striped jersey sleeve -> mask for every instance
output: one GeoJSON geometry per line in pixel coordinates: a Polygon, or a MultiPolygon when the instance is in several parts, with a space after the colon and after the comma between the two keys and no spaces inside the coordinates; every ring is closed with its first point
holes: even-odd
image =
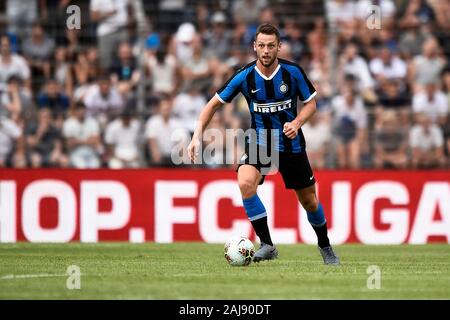
{"type": "Polygon", "coordinates": [[[299,97],[301,101],[305,103],[310,101],[317,93],[315,88],[314,87],[311,83],[303,69],[299,66],[296,67],[298,71],[296,76],[297,80],[297,85],[299,92],[299,97]]]}
{"type": "Polygon", "coordinates": [[[230,103],[236,95],[240,93],[241,91],[243,82],[245,81],[245,71],[244,73],[245,68],[241,68],[228,80],[222,88],[217,91],[216,96],[222,103],[230,103]]]}

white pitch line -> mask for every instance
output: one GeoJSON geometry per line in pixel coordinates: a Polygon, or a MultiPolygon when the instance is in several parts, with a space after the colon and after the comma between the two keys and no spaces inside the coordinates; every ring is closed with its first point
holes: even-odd
{"type": "MultiPolygon", "coordinates": [[[[16,275],[10,274],[1,277],[0,280],[9,280],[18,279],[37,278],[56,277],[68,277],[71,275],[65,274],[28,274],[16,275]]],[[[81,277],[84,274],[80,274],[81,277]]]]}

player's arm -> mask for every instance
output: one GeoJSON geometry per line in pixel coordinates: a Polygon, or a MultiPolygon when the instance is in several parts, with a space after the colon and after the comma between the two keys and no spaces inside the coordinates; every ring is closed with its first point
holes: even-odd
{"type": "Polygon", "coordinates": [[[295,76],[297,85],[297,92],[300,99],[304,104],[301,110],[293,121],[285,123],[283,129],[284,134],[290,139],[294,139],[297,135],[299,130],[313,115],[316,111],[316,103],[314,98],[317,92],[309,80],[307,76],[301,67],[297,66],[296,72],[295,76]]]}
{"type": "Polygon", "coordinates": [[[211,98],[199,115],[199,118],[197,122],[197,126],[195,130],[191,141],[188,147],[188,152],[189,158],[194,162],[197,157],[200,145],[200,141],[203,132],[207,127],[213,116],[223,103],[218,99],[217,94],[211,98]]]}
{"type": "Polygon", "coordinates": [[[189,158],[194,162],[198,154],[200,145],[200,141],[203,132],[207,127],[214,114],[218,109],[221,106],[226,103],[230,103],[235,96],[240,92],[242,83],[244,78],[244,73],[240,71],[244,69],[240,69],[232,76],[222,88],[218,90],[216,94],[207,104],[200,114],[197,122],[197,126],[195,130],[191,141],[188,147],[188,152],[189,158]]]}
{"type": "Polygon", "coordinates": [[[303,107],[297,116],[293,121],[285,123],[283,129],[284,134],[289,138],[292,139],[296,137],[300,128],[313,116],[316,111],[316,104],[315,99],[312,99],[303,105],[303,107]]]}

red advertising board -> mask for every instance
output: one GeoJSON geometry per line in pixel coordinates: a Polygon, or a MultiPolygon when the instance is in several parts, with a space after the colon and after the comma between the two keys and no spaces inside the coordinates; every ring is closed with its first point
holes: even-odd
{"type": "MultiPolygon", "coordinates": [[[[75,170],[43,169],[39,170],[0,170],[0,242],[14,242],[19,241],[42,242],[152,241],[161,242],[186,241],[224,242],[231,236],[242,235],[255,239],[243,208],[235,172],[231,170],[175,169],[113,170],[75,170]]],[[[450,242],[450,171],[317,171],[315,175],[318,185],[318,194],[326,213],[331,241],[336,244],[347,243],[393,244],[406,243],[450,242]]],[[[267,209],[273,239],[278,243],[315,243],[315,235],[306,218],[306,214],[297,201],[293,192],[285,189],[281,176],[267,176],[265,183],[259,187],[258,192],[267,209]]]]}

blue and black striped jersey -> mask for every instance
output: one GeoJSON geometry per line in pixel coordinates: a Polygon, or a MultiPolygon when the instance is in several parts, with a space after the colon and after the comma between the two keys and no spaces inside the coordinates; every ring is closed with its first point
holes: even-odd
{"type": "Polygon", "coordinates": [[[247,100],[251,115],[251,127],[256,130],[257,136],[257,143],[264,146],[268,140],[264,133],[271,129],[279,129],[272,131],[272,139],[278,139],[278,152],[301,153],[305,148],[305,142],[303,134],[300,128],[297,136],[293,139],[289,139],[283,132],[283,127],[284,123],[289,122],[295,119],[297,115],[297,97],[305,103],[309,101],[316,95],[316,91],[303,70],[299,65],[282,59],[278,59],[279,64],[270,77],[266,77],[257,67],[255,61],[238,70],[226,83],[221,89],[217,91],[216,96],[222,103],[229,103],[237,94],[241,92],[247,100]]]}

